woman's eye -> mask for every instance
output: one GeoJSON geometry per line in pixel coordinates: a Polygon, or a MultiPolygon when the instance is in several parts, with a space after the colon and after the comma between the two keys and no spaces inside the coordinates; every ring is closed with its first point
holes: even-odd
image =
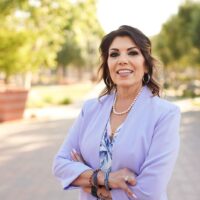
{"type": "Polygon", "coordinates": [[[127,54],[132,55],[137,55],[140,54],[136,51],[131,51],[127,54]]]}
{"type": "Polygon", "coordinates": [[[110,52],[110,57],[116,57],[120,54],[116,52],[112,52],[111,54],[110,52]]]}

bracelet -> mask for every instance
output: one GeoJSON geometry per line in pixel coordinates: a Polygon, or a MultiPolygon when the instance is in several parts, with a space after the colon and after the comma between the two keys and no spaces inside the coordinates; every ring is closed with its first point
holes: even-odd
{"type": "Polygon", "coordinates": [[[89,184],[91,188],[92,185],[92,179],[93,171],[92,174],[89,178],[89,184]]]}
{"type": "Polygon", "coordinates": [[[109,186],[109,177],[110,171],[106,171],[104,174],[104,184],[107,191],[110,191],[111,189],[109,186]]]}
{"type": "Polygon", "coordinates": [[[97,192],[97,188],[94,186],[92,186],[91,189],[91,193],[94,197],[98,198],[97,192]]]}
{"type": "Polygon", "coordinates": [[[97,192],[98,188],[98,181],[97,177],[98,173],[100,170],[101,169],[98,169],[94,171],[91,178],[92,187],[91,188],[91,193],[94,197],[98,198],[97,192]]]}

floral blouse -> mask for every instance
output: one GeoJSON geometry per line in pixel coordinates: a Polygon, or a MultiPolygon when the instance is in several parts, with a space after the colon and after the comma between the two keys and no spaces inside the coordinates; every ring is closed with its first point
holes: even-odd
{"type": "Polygon", "coordinates": [[[100,150],[99,154],[100,158],[100,169],[105,172],[107,171],[111,171],[112,161],[112,149],[118,134],[119,134],[121,128],[123,124],[123,123],[118,127],[115,133],[113,138],[112,139],[110,138],[111,134],[110,119],[106,126],[105,131],[102,138],[100,145],[100,150]]]}

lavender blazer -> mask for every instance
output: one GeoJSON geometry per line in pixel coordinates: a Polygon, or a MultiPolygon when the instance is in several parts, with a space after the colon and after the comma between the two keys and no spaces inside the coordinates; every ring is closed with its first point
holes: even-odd
{"type": "MultiPolygon", "coordinates": [[[[136,175],[137,182],[136,186],[129,186],[136,195],[138,200],[167,200],[166,192],[168,183],[172,173],[179,149],[179,134],[180,112],[178,107],[156,96],[154,98],[148,88],[144,87],[133,108],[129,113],[113,147],[112,172],[124,168],[128,168],[133,171],[136,175]]],[[[63,144],[55,157],[53,165],[53,173],[61,182],[64,189],[71,189],[75,188],[71,184],[83,171],[90,169],[97,169],[99,166],[99,150],[101,138],[110,114],[114,97],[114,93],[101,98],[101,102],[97,99],[93,99],[86,101],[79,116],[71,128],[63,144]],[[71,161],[70,154],[73,148],[82,155],[87,164],[71,161]]],[[[113,200],[130,200],[125,192],[119,189],[111,190],[113,200]]],[[[96,198],[80,189],[80,200],[93,200],[96,198]]]]}

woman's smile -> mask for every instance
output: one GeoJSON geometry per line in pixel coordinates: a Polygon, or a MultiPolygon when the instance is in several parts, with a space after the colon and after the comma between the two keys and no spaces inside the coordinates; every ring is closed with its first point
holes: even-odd
{"type": "Polygon", "coordinates": [[[119,69],[119,71],[118,69],[116,73],[121,77],[127,77],[132,74],[133,74],[133,70],[129,69],[119,69]]]}

